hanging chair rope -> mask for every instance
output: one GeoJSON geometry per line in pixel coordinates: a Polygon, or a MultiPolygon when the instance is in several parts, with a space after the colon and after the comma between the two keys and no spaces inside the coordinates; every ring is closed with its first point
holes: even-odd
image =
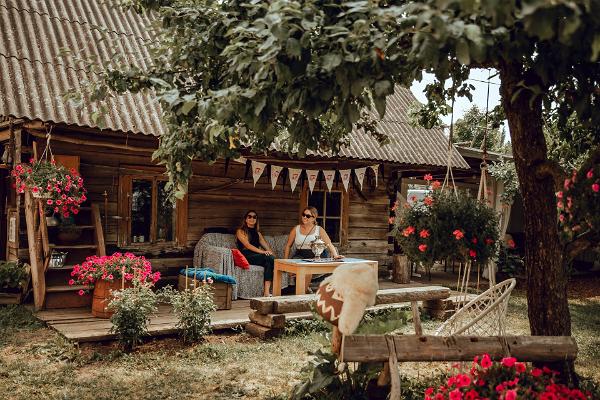
{"type": "Polygon", "coordinates": [[[452,166],[453,144],[453,130],[455,96],[455,85],[453,82],[452,93],[451,114],[450,129],[448,142],[447,161],[447,166],[445,178],[442,185],[442,190],[445,190],[450,184],[456,197],[458,198],[458,194],[455,183],[453,173],[452,166]]]}

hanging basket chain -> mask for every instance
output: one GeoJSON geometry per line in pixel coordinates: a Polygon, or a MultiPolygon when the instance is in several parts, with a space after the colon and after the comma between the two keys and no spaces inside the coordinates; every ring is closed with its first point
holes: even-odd
{"type": "Polygon", "coordinates": [[[51,145],[51,133],[53,129],[54,125],[50,125],[50,126],[49,130],[46,124],[46,145],[42,154],[40,157],[40,160],[45,159],[43,160],[52,162],[54,160],[54,156],[52,152],[51,145]],[[49,160],[47,159],[50,158],[49,160]]]}
{"type": "Polygon", "coordinates": [[[453,173],[452,167],[453,133],[454,128],[453,124],[454,118],[455,91],[455,84],[453,81],[452,92],[451,115],[449,138],[448,140],[447,163],[447,168],[445,177],[444,181],[442,185],[442,190],[444,190],[451,185],[454,193],[458,199],[458,194],[455,183],[453,173]]]}

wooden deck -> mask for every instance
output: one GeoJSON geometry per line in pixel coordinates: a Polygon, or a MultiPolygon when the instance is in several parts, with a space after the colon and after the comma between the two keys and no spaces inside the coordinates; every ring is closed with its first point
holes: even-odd
{"type": "MultiPolygon", "coordinates": [[[[109,332],[112,325],[110,320],[93,317],[89,308],[70,308],[68,309],[58,309],[39,311],[34,315],[39,319],[68,339],[78,342],[88,342],[112,340],[117,336],[109,332]]],[[[232,302],[232,308],[228,310],[220,310],[213,313],[211,325],[213,330],[229,329],[244,325],[249,322],[250,300],[238,300],[232,302]]],[[[157,314],[150,320],[149,329],[150,335],[154,337],[159,336],[171,335],[177,332],[175,316],[172,312],[171,307],[167,305],[161,305],[157,314]]],[[[380,289],[405,287],[424,286],[420,283],[414,283],[402,285],[387,281],[379,281],[380,289]]],[[[300,313],[286,314],[286,319],[312,318],[312,312],[301,312],[300,313]]],[[[390,307],[389,304],[382,307],[390,307]]]]}

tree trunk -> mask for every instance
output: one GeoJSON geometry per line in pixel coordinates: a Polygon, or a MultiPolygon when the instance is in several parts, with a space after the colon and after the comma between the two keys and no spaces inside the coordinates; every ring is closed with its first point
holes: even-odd
{"type": "MultiPolygon", "coordinates": [[[[571,336],[571,321],[567,297],[567,274],[563,268],[562,255],[557,226],[555,190],[553,177],[549,175],[541,177],[537,173],[537,168],[547,162],[547,148],[543,131],[541,95],[534,99],[531,92],[525,89],[515,98],[515,92],[520,89],[519,83],[524,82],[528,85],[541,83],[537,76],[524,73],[521,64],[502,64],[500,68],[502,104],[508,120],[512,142],[513,154],[524,206],[525,258],[527,281],[528,316],[532,335],[571,336]]],[[[573,362],[552,365],[563,372],[562,376],[568,380],[574,379],[573,362]]]]}

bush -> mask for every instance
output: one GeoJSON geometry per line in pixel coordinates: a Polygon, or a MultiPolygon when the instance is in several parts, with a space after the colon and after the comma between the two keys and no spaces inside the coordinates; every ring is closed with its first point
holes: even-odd
{"type": "Polygon", "coordinates": [[[111,318],[112,327],[111,332],[116,333],[125,351],[130,353],[137,344],[141,343],[141,338],[148,333],[147,328],[151,315],[157,311],[157,296],[148,286],[134,283],[134,287],[112,292],[113,298],[109,305],[109,309],[115,311],[111,318]]]}
{"type": "Polygon", "coordinates": [[[523,275],[525,271],[524,261],[522,257],[519,255],[514,246],[514,242],[511,242],[513,246],[502,243],[499,248],[497,265],[498,267],[498,272],[505,274],[509,277],[515,277],[523,275]]]}
{"type": "Polygon", "coordinates": [[[177,327],[181,336],[185,342],[191,342],[203,340],[204,336],[210,333],[211,313],[216,310],[216,306],[213,300],[213,291],[210,283],[197,282],[200,283],[194,289],[181,291],[174,290],[170,287],[166,287],[163,291],[162,295],[171,303],[174,312],[178,320],[177,327]]]}
{"type": "Polygon", "coordinates": [[[572,389],[560,384],[555,383],[555,378],[558,373],[547,368],[532,368],[512,357],[503,358],[501,362],[492,362],[488,354],[481,357],[476,357],[471,368],[468,373],[460,373],[449,377],[445,385],[428,388],[425,392],[425,400],[431,400],[460,399],[471,400],[487,398],[508,400],[523,399],[557,400],[564,399],[580,399],[584,400],[593,398],[589,393],[584,393],[578,389],[572,389]]]}
{"type": "Polygon", "coordinates": [[[21,264],[17,261],[0,261],[0,289],[17,289],[21,290],[25,289],[25,285],[29,274],[28,269],[26,264],[21,264]]]}

